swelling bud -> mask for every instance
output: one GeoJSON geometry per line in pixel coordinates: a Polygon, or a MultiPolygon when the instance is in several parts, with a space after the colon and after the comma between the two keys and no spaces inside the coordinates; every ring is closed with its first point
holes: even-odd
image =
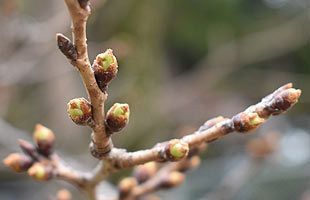
{"type": "Polygon", "coordinates": [[[107,113],[106,118],[106,124],[108,129],[113,132],[118,132],[120,131],[128,124],[129,120],[130,113],[129,106],[128,104],[115,103],[109,110],[107,113]]]}

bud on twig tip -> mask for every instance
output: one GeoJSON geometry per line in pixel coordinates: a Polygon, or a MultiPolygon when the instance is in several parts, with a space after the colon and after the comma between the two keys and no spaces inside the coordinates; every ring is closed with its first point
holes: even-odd
{"type": "Polygon", "coordinates": [[[14,171],[16,172],[20,172],[27,171],[32,164],[33,162],[31,158],[27,156],[17,153],[13,153],[9,155],[3,160],[4,165],[5,165],[10,168],[14,171]]]}
{"type": "Polygon", "coordinates": [[[60,33],[58,33],[57,35],[56,33],[56,38],[58,47],[63,54],[70,60],[76,61],[77,57],[77,52],[75,47],[72,42],[71,42],[69,38],[60,33]]]}
{"type": "Polygon", "coordinates": [[[37,124],[34,131],[33,136],[33,138],[38,147],[39,153],[40,153],[45,156],[49,156],[52,152],[54,144],[55,138],[55,136],[53,132],[49,129],[45,127],[40,124],[37,124]]]}
{"type": "Polygon", "coordinates": [[[91,122],[92,117],[92,113],[91,104],[84,98],[77,98],[70,100],[68,104],[67,103],[68,109],[67,107],[67,112],[72,121],[79,125],[86,125],[86,124],[91,122]]]}
{"type": "Polygon", "coordinates": [[[128,123],[130,114],[129,105],[124,103],[123,104],[119,103],[115,103],[109,110],[107,113],[106,118],[106,124],[110,131],[114,132],[118,132],[122,130],[128,123]]]}
{"type": "Polygon", "coordinates": [[[52,172],[51,168],[40,163],[35,163],[28,171],[28,175],[35,179],[36,180],[40,181],[44,181],[48,180],[52,178],[52,172]]]}

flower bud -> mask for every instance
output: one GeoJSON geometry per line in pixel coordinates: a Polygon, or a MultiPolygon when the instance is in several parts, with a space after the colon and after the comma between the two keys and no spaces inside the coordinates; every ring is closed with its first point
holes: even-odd
{"type": "Polygon", "coordinates": [[[120,196],[126,196],[126,194],[128,194],[132,189],[138,185],[137,180],[135,178],[131,177],[127,177],[127,178],[122,179],[118,185],[119,193],[120,191],[120,196]]]}
{"type": "Polygon", "coordinates": [[[71,41],[66,37],[62,34],[58,33],[56,36],[57,43],[58,47],[63,54],[70,60],[75,61],[77,60],[77,52],[75,47],[71,41]]]}
{"type": "Polygon", "coordinates": [[[182,173],[175,171],[173,171],[169,173],[168,176],[164,177],[164,178],[160,186],[161,188],[165,188],[167,189],[171,188],[176,187],[183,183],[185,179],[185,175],[182,173]]]}
{"type": "Polygon", "coordinates": [[[91,122],[92,117],[92,113],[91,104],[84,98],[77,98],[70,100],[70,101],[67,105],[68,107],[67,112],[72,121],[79,125],[85,125],[90,122],[91,122]]]}
{"type": "Polygon", "coordinates": [[[243,112],[241,113],[240,113],[234,117],[233,116],[233,120],[234,126],[236,131],[243,133],[245,133],[251,131],[255,129],[265,121],[262,117],[261,119],[257,113],[247,113],[243,112]]]}
{"type": "Polygon", "coordinates": [[[135,178],[136,178],[139,183],[142,183],[146,181],[156,174],[157,170],[157,166],[155,162],[149,162],[143,165],[140,165],[135,168],[133,173],[135,178]]]}
{"type": "Polygon", "coordinates": [[[5,165],[13,170],[13,171],[18,172],[23,172],[28,170],[31,166],[33,162],[31,158],[25,155],[24,155],[17,153],[13,153],[6,157],[3,161],[4,165],[5,165]]]}
{"type": "Polygon", "coordinates": [[[71,200],[72,198],[72,197],[71,193],[67,190],[66,189],[62,189],[58,191],[57,194],[57,200],[71,200]]]}
{"type": "Polygon", "coordinates": [[[190,158],[187,158],[186,162],[183,162],[183,163],[180,167],[178,171],[183,172],[184,172],[190,169],[194,169],[198,167],[200,165],[201,161],[201,160],[199,156],[194,156],[190,158]]]}
{"type": "Polygon", "coordinates": [[[35,160],[38,160],[39,159],[39,155],[35,146],[27,141],[20,139],[19,138],[18,143],[23,152],[28,155],[35,160]]]}
{"type": "Polygon", "coordinates": [[[291,107],[297,103],[301,94],[301,90],[292,88],[289,88],[279,93],[275,98],[275,107],[274,105],[276,111],[272,114],[275,115],[276,115],[286,111],[291,107]]]}
{"type": "Polygon", "coordinates": [[[97,56],[92,66],[97,83],[102,92],[106,92],[107,86],[116,76],[118,71],[118,66],[116,58],[113,54],[113,50],[109,49],[105,51],[105,52],[98,55],[97,56]]]}
{"type": "Polygon", "coordinates": [[[35,128],[35,130],[33,134],[33,138],[35,142],[37,145],[39,153],[45,156],[49,156],[52,153],[55,139],[55,136],[53,132],[49,129],[39,124],[37,124],[35,128]]]}
{"type": "Polygon", "coordinates": [[[165,151],[167,158],[171,161],[178,161],[184,158],[188,155],[189,149],[189,145],[186,143],[178,139],[172,139],[174,140],[170,140],[166,147],[165,151]]]}
{"type": "Polygon", "coordinates": [[[109,130],[113,132],[118,132],[120,131],[128,124],[130,112],[128,104],[115,103],[109,110],[107,113],[106,118],[106,124],[109,130]]]}
{"type": "Polygon", "coordinates": [[[35,163],[32,167],[28,169],[28,175],[30,176],[36,180],[40,181],[44,181],[48,180],[52,178],[52,171],[51,167],[44,165],[41,163],[35,163]]]}
{"type": "Polygon", "coordinates": [[[90,10],[90,0],[78,0],[79,3],[81,8],[88,10],[90,10]]]}

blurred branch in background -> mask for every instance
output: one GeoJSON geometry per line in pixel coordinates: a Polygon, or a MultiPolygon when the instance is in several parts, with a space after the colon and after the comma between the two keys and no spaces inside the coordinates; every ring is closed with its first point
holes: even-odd
{"type": "MultiPolygon", "coordinates": [[[[301,14],[293,19],[278,26],[269,28],[266,30],[250,34],[222,45],[211,48],[207,55],[194,67],[196,70],[183,76],[176,78],[171,84],[164,88],[162,96],[163,100],[158,103],[162,106],[165,105],[170,105],[162,110],[166,112],[174,112],[180,109],[193,109],[190,105],[197,104],[202,104],[201,100],[204,99],[203,96],[207,96],[217,85],[233,72],[237,71],[250,64],[272,59],[282,56],[298,49],[306,45],[310,39],[310,19],[309,14],[310,10],[306,10],[301,14]],[[182,98],[183,94],[186,93],[186,98],[182,98]],[[182,91],[182,93],[176,93],[173,91],[182,91]],[[169,95],[172,93],[176,94],[173,96],[169,95]],[[178,98],[178,102],[174,100],[178,98]]],[[[265,76],[258,76],[262,84],[264,84],[262,80],[265,76]]],[[[271,76],[275,76],[276,71],[274,71],[271,76]]],[[[270,73],[264,73],[268,75],[270,73]]]]}
{"type": "Polygon", "coordinates": [[[266,135],[250,140],[249,141],[246,146],[248,156],[237,165],[229,171],[226,174],[219,184],[210,192],[204,196],[201,200],[226,200],[233,199],[240,189],[246,185],[248,181],[251,181],[251,179],[261,173],[264,167],[265,163],[272,155],[278,148],[280,139],[278,133],[266,133],[266,135]]]}

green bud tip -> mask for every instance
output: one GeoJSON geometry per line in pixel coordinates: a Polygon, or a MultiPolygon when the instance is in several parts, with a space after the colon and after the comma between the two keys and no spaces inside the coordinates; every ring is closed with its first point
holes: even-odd
{"type": "Polygon", "coordinates": [[[259,117],[257,113],[252,113],[255,115],[251,116],[250,115],[249,125],[252,126],[257,126],[261,124],[265,121],[264,119],[259,117]]]}
{"type": "Polygon", "coordinates": [[[86,124],[90,119],[92,114],[91,107],[90,103],[84,98],[77,98],[70,100],[70,102],[68,104],[67,112],[69,116],[75,123],[80,124],[86,124]]]}
{"type": "Polygon", "coordinates": [[[189,148],[188,144],[180,140],[176,139],[172,140],[171,140],[168,145],[168,157],[169,157],[173,160],[179,160],[187,156],[188,152],[189,152],[189,148]]]}
{"type": "Polygon", "coordinates": [[[129,105],[125,103],[123,104],[119,103],[115,103],[111,109],[112,109],[112,114],[116,117],[122,117],[129,118],[130,113],[129,106],[129,105]]]}
{"type": "Polygon", "coordinates": [[[99,60],[100,66],[103,70],[107,70],[109,67],[115,63],[116,63],[116,59],[114,55],[113,54],[113,50],[109,49],[105,51],[105,52],[98,55],[97,58],[99,60]]]}
{"type": "Polygon", "coordinates": [[[28,175],[39,181],[44,181],[50,179],[51,176],[51,172],[52,171],[48,170],[47,166],[42,165],[44,164],[39,163],[35,163],[28,171],[28,175]]]}
{"type": "Polygon", "coordinates": [[[40,124],[37,124],[35,128],[34,134],[33,135],[34,141],[38,142],[37,143],[41,141],[48,141],[53,142],[55,138],[55,137],[52,131],[49,129],[40,124]]]}

